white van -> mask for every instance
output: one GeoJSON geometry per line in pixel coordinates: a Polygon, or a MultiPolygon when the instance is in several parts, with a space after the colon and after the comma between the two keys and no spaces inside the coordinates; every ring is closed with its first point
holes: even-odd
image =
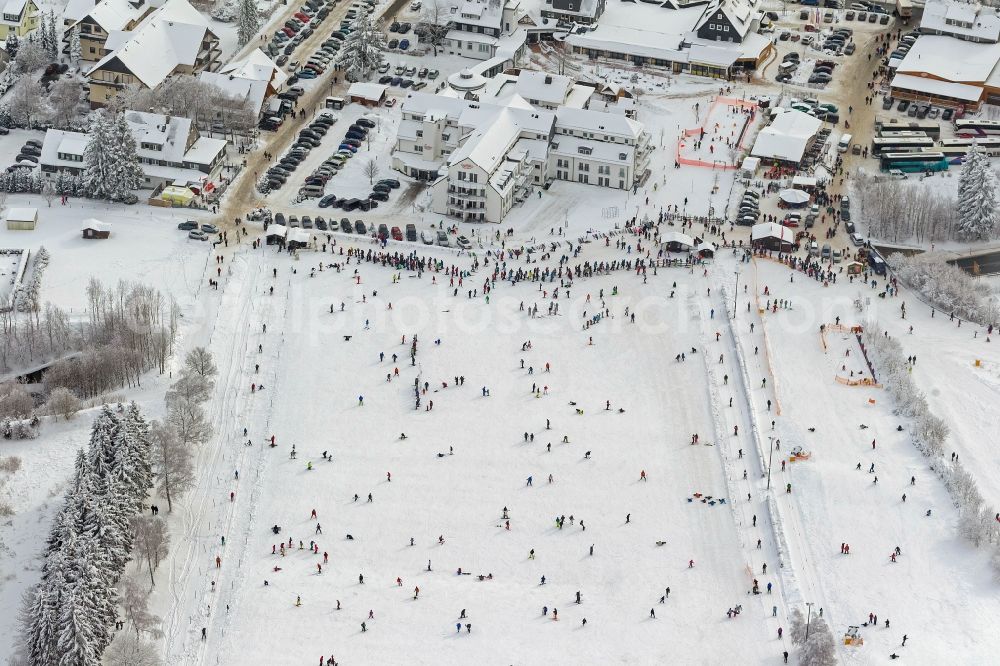
{"type": "Polygon", "coordinates": [[[838,152],[842,153],[847,152],[850,148],[852,141],[852,134],[843,134],[840,139],[838,143],[838,152]]]}

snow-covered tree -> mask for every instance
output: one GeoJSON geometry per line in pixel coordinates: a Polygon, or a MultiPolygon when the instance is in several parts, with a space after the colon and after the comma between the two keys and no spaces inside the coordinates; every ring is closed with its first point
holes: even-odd
{"type": "Polygon", "coordinates": [[[366,79],[383,63],[386,46],[386,39],[384,34],[371,20],[367,14],[362,13],[357,20],[353,30],[342,43],[337,62],[347,70],[349,79],[357,81],[366,79]]]}
{"type": "Polygon", "coordinates": [[[81,409],[81,403],[79,399],[70,389],[63,387],[58,387],[50,394],[47,404],[50,413],[56,415],[61,416],[67,420],[71,419],[81,409]]]}
{"type": "Polygon", "coordinates": [[[85,169],[84,173],[85,187],[89,195],[95,198],[123,201],[141,186],[143,173],[139,164],[135,139],[123,115],[113,116],[105,112],[98,112],[91,126],[89,141],[84,154],[85,169]]]}
{"type": "Polygon", "coordinates": [[[49,63],[49,55],[41,45],[37,42],[30,39],[18,47],[15,61],[18,67],[21,72],[33,72],[40,69],[49,63]]]}
{"type": "Polygon", "coordinates": [[[988,157],[974,144],[968,153],[959,178],[958,210],[959,214],[959,232],[962,237],[969,240],[985,240],[993,238],[997,232],[1000,220],[998,216],[997,177],[990,164],[988,157]]]}
{"type": "Polygon", "coordinates": [[[421,16],[420,35],[421,43],[432,45],[434,57],[438,55],[438,50],[444,38],[452,26],[451,3],[447,0],[425,0],[421,16]]]}
{"type": "Polygon", "coordinates": [[[153,461],[155,466],[157,482],[157,489],[167,500],[168,512],[172,510],[172,501],[181,497],[194,486],[195,476],[192,458],[193,449],[181,441],[173,428],[154,421],[151,433],[153,445],[153,461]]]}
{"type": "Polygon", "coordinates": [[[196,347],[189,352],[185,358],[185,370],[190,373],[196,374],[206,379],[210,380],[218,373],[211,353],[203,347],[196,347]]]}
{"type": "Polygon", "coordinates": [[[67,77],[62,77],[51,85],[49,96],[49,102],[53,118],[59,127],[68,127],[77,115],[77,111],[82,101],[82,87],[79,80],[67,77]]]}
{"type": "Polygon", "coordinates": [[[57,29],[57,20],[54,9],[50,8],[48,16],[48,40],[51,45],[49,52],[53,61],[57,61],[59,57],[60,47],[60,41],[57,29]]]}
{"type": "Polygon", "coordinates": [[[238,0],[237,12],[238,34],[238,42],[240,46],[243,46],[251,41],[255,37],[261,26],[261,20],[256,0],[238,0]]]}
{"type": "Polygon", "coordinates": [[[73,27],[70,37],[70,58],[71,62],[74,66],[79,67],[82,57],[82,50],[80,38],[80,30],[78,25],[73,27]]]}
{"type": "Polygon", "coordinates": [[[10,112],[16,120],[24,126],[30,128],[33,120],[42,113],[45,107],[45,103],[42,86],[34,76],[25,75],[19,78],[12,89],[8,100],[10,112]]]}
{"type": "Polygon", "coordinates": [[[20,41],[15,33],[11,30],[8,34],[4,47],[11,61],[15,61],[20,43],[20,41]]]}

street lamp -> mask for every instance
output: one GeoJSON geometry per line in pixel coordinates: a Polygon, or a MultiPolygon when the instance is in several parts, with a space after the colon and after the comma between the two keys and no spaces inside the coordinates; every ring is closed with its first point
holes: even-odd
{"type": "Polygon", "coordinates": [[[805,602],[808,608],[806,633],[805,640],[808,641],[810,627],[811,615],[811,609],[814,603],[815,602],[805,602]]]}
{"type": "Polygon", "coordinates": [[[772,462],[774,446],[774,436],[769,436],[770,444],[768,467],[767,486],[768,491],[770,487],[772,462]]]}
{"type": "Polygon", "coordinates": [[[735,318],[737,309],[738,287],[738,281],[739,275],[738,271],[733,271],[736,279],[736,283],[734,293],[734,297],[733,314],[735,318]]]}

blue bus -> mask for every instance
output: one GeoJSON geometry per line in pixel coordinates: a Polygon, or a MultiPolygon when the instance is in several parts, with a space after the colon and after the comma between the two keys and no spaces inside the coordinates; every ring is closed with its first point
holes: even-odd
{"type": "Polygon", "coordinates": [[[904,173],[934,172],[948,170],[949,164],[944,154],[939,151],[929,151],[925,152],[885,153],[879,156],[881,170],[886,171],[898,170],[904,173]]]}

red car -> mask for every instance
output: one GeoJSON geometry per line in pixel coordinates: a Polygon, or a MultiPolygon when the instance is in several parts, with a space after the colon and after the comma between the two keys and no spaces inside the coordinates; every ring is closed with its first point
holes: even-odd
{"type": "Polygon", "coordinates": [[[301,12],[296,12],[293,16],[301,20],[304,24],[308,24],[311,18],[305,14],[301,12]]]}
{"type": "Polygon", "coordinates": [[[394,226],[391,230],[391,234],[393,239],[397,241],[403,241],[403,236],[399,227],[394,226]]]}

